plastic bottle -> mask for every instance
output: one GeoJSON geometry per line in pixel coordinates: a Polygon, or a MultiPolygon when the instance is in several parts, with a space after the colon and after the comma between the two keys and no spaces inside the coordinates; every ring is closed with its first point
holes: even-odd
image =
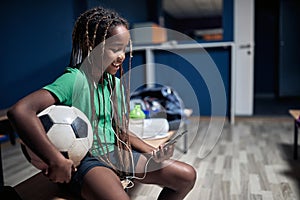
{"type": "Polygon", "coordinates": [[[141,105],[139,104],[137,104],[135,105],[133,110],[131,110],[130,114],[130,118],[133,119],[145,119],[146,117],[146,116],[142,109],[141,110],[141,105]]]}
{"type": "Polygon", "coordinates": [[[134,107],[134,109],[130,111],[130,116],[129,114],[130,120],[130,124],[133,129],[135,132],[135,134],[141,136],[139,137],[143,137],[144,133],[144,120],[146,117],[146,116],[142,109],[140,104],[136,104],[134,107]]]}

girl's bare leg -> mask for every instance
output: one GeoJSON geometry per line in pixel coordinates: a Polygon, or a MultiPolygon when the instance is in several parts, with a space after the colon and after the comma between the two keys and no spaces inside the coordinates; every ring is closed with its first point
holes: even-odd
{"type": "Polygon", "coordinates": [[[119,178],[111,169],[104,167],[95,167],[89,171],[84,177],[83,184],[81,192],[81,194],[84,199],[91,200],[97,200],[102,199],[113,200],[120,199],[124,200],[128,200],[130,199],[126,192],[124,190],[119,178]]]}
{"type": "MultiPolygon", "coordinates": [[[[142,183],[152,184],[156,184],[162,186],[163,188],[158,198],[159,199],[173,199],[171,200],[183,199],[190,192],[194,185],[196,180],[196,173],[195,169],[191,166],[185,163],[178,161],[171,160],[167,160],[162,163],[157,163],[153,161],[149,161],[148,171],[145,178],[139,181],[142,183]]],[[[146,158],[143,156],[141,156],[136,167],[136,172],[144,172],[144,168],[146,163],[146,158]]],[[[135,176],[142,177],[143,173],[140,173],[135,176]]]]}

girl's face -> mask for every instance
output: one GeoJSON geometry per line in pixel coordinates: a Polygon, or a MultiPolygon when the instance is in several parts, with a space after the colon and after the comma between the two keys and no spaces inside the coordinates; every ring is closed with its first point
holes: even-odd
{"type": "Polygon", "coordinates": [[[104,54],[105,60],[107,61],[108,65],[104,72],[106,72],[112,75],[115,75],[120,68],[122,64],[125,59],[125,50],[128,44],[130,39],[130,35],[128,30],[125,26],[121,25],[114,27],[111,31],[111,35],[112,35],[107,41],[105,45],[104,54]]]}

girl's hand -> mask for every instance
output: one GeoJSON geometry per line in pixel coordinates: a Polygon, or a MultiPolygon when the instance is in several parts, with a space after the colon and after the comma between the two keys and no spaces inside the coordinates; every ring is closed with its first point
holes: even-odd
{"type": "Polygon", "coordinates": [[[56,162],[53,164],[48,166],[48,168],[42,171],[45,176],[49,178],[52,182],[59,183],[69,183],[71,179],[72,173],[73,171],[74,173],[77,169],[74,166],[73,161],[69,159],[64,158],[59,161],[60,162],[56,162]]]}
{"type": "Polygon", "coordinates": [[[170,145],[166,145],[168,146],[160,145],[157,149],[152,152],[153,160],[158,163],[162,162],[169,159],[173,156],[174,148],[174,144],[170,145]]]}

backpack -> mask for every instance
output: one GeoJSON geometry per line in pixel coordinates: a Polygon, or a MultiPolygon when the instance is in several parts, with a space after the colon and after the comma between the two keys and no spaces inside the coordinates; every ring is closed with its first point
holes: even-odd
{"type": "Polygon", "coordinates": [[[130,107],[133,108],[135,104],[141,104],[142,109],[145,113],[147,118],[164,118],[168,120],[169,126],[169,130],[174,130],[178,129],[181,123],[181,120],[184,116],[184,106],[182,101],[180,97],[176,91],[172,88],[168,86],[164,86],[156,85],[157,86],[146,88],[148,87],[142,87],[131,93],[130,102],[130,107]]]}

